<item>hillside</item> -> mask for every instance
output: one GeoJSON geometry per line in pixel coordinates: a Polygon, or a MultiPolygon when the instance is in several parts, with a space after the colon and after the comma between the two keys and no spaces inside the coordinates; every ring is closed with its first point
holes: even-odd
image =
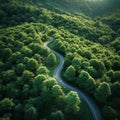
{"type": "Polygon", "coordinates": [[[51,53],[50,50],[44,47],[45,42],[50,41],[51,36],[54,40],[53,43],[48,46],[53,49],[63,55],[65,61],[63,70],[61,75],[65,82],[80,89],[94,99],[100,110],[105,120],[119,120],[120,116],[120,77],[120,15],[119,4],[117,7],[117,0],[109,2],[109,6],[105,8],[103,4],[105,5],[107,1],[92,1],[76,0],[72,1],[64,0],[59,1],[55,0],[5,0],[0,2],[0,58],[0,119],[3,120],[50,120],[80,120],[92,120],[93,118],[87,105],[79,98],[77,93],[61,87],[56,81],[53,76],[53,72],[59,62],[59,60],[55,54],[51,53]],[[100,11],[96,11],[97,7],[100,7],[100,11]],[[101,12],[103,7],[105,12],[101,12]],[[96,6],[93,10],[92,6],[96,6]],[[112,2],[113,6],[110,6],[112,2]]]}

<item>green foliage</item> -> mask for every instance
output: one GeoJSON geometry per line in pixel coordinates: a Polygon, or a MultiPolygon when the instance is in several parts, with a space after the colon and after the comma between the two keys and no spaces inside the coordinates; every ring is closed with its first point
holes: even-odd
{"type": "Polygon", "coordinates": [[[64,113],[63,115],[62,111],[55,111],[57,112],[52,112],[50,115],[50,116],[49,120],[65,120],[64,117],[64,113]]]}
{"type": "Polygon", "coordinates": [[[37,75],[42,74],[47,75],[49,72],[50,71],[46,68],[48,67],[42,66],[40,66],[37,70],[37,75]]]}
{"type": "Polygon", "coordinates": [[[16,77],[14,70],[6,70],[8,71],[4,71],[3,74],[3,78],[5,81],[7,83],[11,81],[13,81],[17,78],[16,77]]]}
{"type": "Polygon", "coordinates": [[[15,104],[14,103],[12,99],[8,98],[5,98],[1,100],[0,103],[0,111],[9,110],[11,110],[15,104]]]}
{"type": "Polygon", "coordinates": [[[53,97],[57,98],[57,97],[65,95],[64,94],[64,93],[61,87],[62,86],[56,85],[54,85],[52,89],[52,93],[53,97]]]}
{"type": "Polygon", "coordinates": [[[81,59],[79,58],[74,58],[72,62],[72,64],[75,68],[75,69],[79,70],[81,67],[81,59]]]}
{"type": "Polygon", "coordinates": [[[113,85],[111,87],[111,91],[113,96],[120,97],[120,91],[119,93],[120,87],[120,82],[116,81],[118,82],[113,83],[113,85]]]}
{"type": "Polygon", "coordinates": [[[66,80],[70,81],[74,81],[75,79],[76,72],[75,74],[76,70],[75,69],[72,65],[70,66],[66,69],[66,70],[64,75],[66,79],[66,80]]]}
{"type": "Polygon", "coordinates": [[[22,47],[21,51],[24,56],[31,57],[32,55],[32,50],[30,49],[26,46],[25,46],[23,47],[22,47]]]}
{"type": "Polygon", "coordinates": [[[10,48],[6,48],[4,49],[3,50],[3,54],[2,52],[3,56],[1,57],[6,58],[5,60],[11,56],[12,54],[12,50],[10,48]]]}
{"type": "Polygon", "coordinates": [[[26,110],[25,111],[25,120],[36,120],[37,115],[37,111],[36,111],[35,107],[31,107],[26,110]]]}
{"type": "Polygon", "coordinates": [[[118,116],[118,114],[115,109],[110,106],[104,106],[103,111],[103,113],[106,119],[112,120],[117,118],[118,116]]]}
{"type": "Polygon", "coordinates": [[[19,76],[22,75],[22,74],[25,69],[25,65],[23,63],[19,63],[16,68],[16,70],[15,70],[17,75],[19,76]]]}
{"type": "Polygon", "coordinates": [[[97,100],[104,103],[105,102],[107,102],[108,95],[109,97],[111,94],[111,90],[109,84],[105,82],[101,83],[98,87],[98,89],[97,87],[94,95],[97,100]]]}
{"type": "Polygon", "coordinates": [[[77,78],[77,83],[80,88],[84,88],[85,90],[86,91],[90,93],[93,93],[96,86],[96,82],[95,81],[89,74],[89,73],[83,70],[82,72],[81,70],[81,72],[78,79],[77,78]]]}
{"type": "Polygon", "coordinates": [[[115,40],[111,42],[111,46],[113,46],[117,52],[118,51],[120,50],[120,37],[116,37],[118,38],[115,38],[115,40]]]}
{"type": "Polygon", "coordinates": [[[33,58],[32,58],[28,60],[27,65],[27,69],[34,72],[35,71],[38,69],[39,65],[37,61],[33,58]]]}
{"type": "Polygon", "coordinates": [[[35,94],[38,93],[40,94],[41,88],[43,81],[45,81],[47,79],[45,75],[38,75],[34,78],[33,83],[33,90],[35,91],[33,91],[35,94]]]}
{"type": "Polygon", "coordinates": [[[24,71],[21,77],[22,77],[22,81],[20,82],[27,83],[28,83],[28,84],[32,82],[34,76],[33,72],[32,72],[28,70],[24,70],[24,71]]]}
{"type": "Polygon", "coordinates": [[[73,91],[69,92],[65,97],[66,107],[65,108],[66,112],[70,115],[70,114],[74,114],[73,115],[78,113],[80,108],[79,106],[81,102],[77,93],[73,91]]]}
{"type": "Polygon", "coordinates": [[[60,0],[62,1],[50,0],[43,1],[35,0],[5,0],[0,2],[0,16],[1,14],[0,24],[0,94],[1,101],[0,105],[4,104],[5,109],[0,109],[0,119],[15,119],[20,120],[25,119],[49,119],[48,116],[52,116],[52,120],[58,118],[63,119],[63,115],[67,120],[79,119],[76,114],[72,114],[71,109],[74,113],[78,113],[78,105],[74,106],[67,98],[75,100],[74,95],[70,94],[69,97],[57,83],[53,79],[49,78],[48,73],[49,72],[46,66],[52,68],[56,63],[56,56],[51,54],[49,49],[48,49],[43,46],[44,42],[49,41],[51,36],[54,38],[54,42],[49,47],[61,53],[65,59],[64,69],[62,73],[66,80],[79,87],[96,99],[104,115],[105,119],[119,119],[119,107],[120,87],[119,83],[120,79],[120,57],[119,59],[120,51],[120,14],[119,16],[120,10],[117,10],[107,15],[107,12],[113,11],[114,9],[119,8],[119,0],[92,1],[76,0],[72,1],[68,0],[60,0]],[[84,15],[83,13],[92,16],[100,15],[106,13],[106,15],[95,18],[84,15]],[[15,101],[15,105],[11,105],[13,101],[15,101]],[[36,118],[36,112],[39,116],[36,118]]]}
{"type": "Polygon", "coordinates": [[[93,66],[96,71],[96,75],[95,73],[93,77],[97,78],[101,77],[104,73],[105,69],[104,63],[95,59],[91,59],[93,60],[90,60],[90,64],[93,66]]]}
{"type": "Polygon", "coordinates": [[[45,34],[44,33],[41,39],[43,42],[49,41],[50,38],[48,38],[50,37],[45,34]]]}
{"type": "Polygon", "coordinates": [[[53,86],[57,84],[58,83],[54,80],[56,79],[51,79],[43,81],[42,86],[42,92],[41,97],[43,101],[44,101],[46,105],[50,105],[53,100],[52,94],[52,90],[53,86]]]}
{"type": "Polygon", "coordinates": [[[55,54],[51,53],[50,53],[47,58],[46,61],[46,65],[50,67],[51,67],[55,65],[57,60],[56,61],[56,57],[55,54]]]}

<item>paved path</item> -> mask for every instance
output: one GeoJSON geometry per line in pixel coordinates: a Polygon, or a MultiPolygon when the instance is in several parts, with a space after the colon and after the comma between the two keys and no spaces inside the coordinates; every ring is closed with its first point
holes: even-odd
{"type": "Polygon", "coordinates": [[[58,56],[60,61],[59,64],[54,71],[54,77],[58,82],[59,84],[65,88],[66,88],[73,91],[77,92],[80,98],[80,99],[84,100],[87,104],[93,116],[94,120],[103,120],[103,119],[99,110],[95,103],[87,94],[83,92],[79,89],[70,85],[62,80],[61,76],[61,72],[63,68],[64,63],[64,59],[62,55],[55,51],[49,48],[47,45],[53,42],[54,39],[52,38],[50,39],[52,40],[44,44],[44,47],[47,47],[52,52],[58,56]]]}

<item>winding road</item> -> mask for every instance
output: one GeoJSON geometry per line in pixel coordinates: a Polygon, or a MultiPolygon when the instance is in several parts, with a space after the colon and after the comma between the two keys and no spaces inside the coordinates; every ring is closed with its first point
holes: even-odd
{"type": "Polygon", "coordinates": [[[51,37],[51,41],[48,42],[44,44],[44,47],[48,48],[52,52],[58,56],[60,60],[59,64],[54,71],[54,77],[61,86],[63,86],[63,87],[73,91],[77,92],[80,98],[80,99],[84,100],[87,104],[93,116],[94,120],[103,120],[103,119],[99,110],[94,101],[86,94],[79,89],[70,85],[62,80],[61,76],[61,72],[63,68],[64,63],[64,59],[62,55],[57,52],[53,50],[48,47],[48,44],[52,43],[54,39],[51,37]]]}

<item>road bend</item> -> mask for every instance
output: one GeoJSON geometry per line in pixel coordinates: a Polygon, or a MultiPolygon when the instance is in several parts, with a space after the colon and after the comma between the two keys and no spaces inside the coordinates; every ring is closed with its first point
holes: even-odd
{"type": "Polygon", "coordinates": [[[53,42],[54,40],[51,36],[51,41],[48,42],[44,44],[44,47],[48,48],[49,49],[50,49],[50,51],[57,55],[59,58],[59,62],[60,60],[59,64],[54,71],[54,75],[53,75],[54,77],[60,85],[67,89],[77,92],[78,96],[79,94],[80,99],[85,101],[89,108],[92,114],[94,120],[103,120],[102,116],[100,112],[100,111],[95,103],[92,98],[91,98],[85,93],[79,89],[69,84],[64,81],[63,80],[61,76],[61,72],[63,69],[64,63],[64,59],[62,55],[55,51],[49,48],[48,45],[49,44],[53,42]]]}

